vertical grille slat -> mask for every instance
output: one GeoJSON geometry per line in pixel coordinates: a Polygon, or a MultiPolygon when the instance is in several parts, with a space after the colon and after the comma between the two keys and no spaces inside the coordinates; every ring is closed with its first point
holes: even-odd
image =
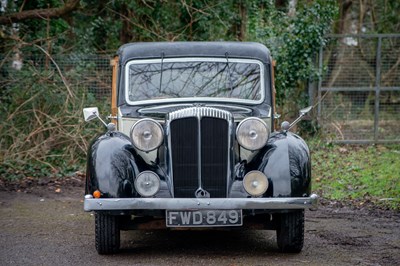
{"type": "Polygon", "coordinates": [[[174,191],[174,197],[179,198],[193,198],[200,186],[209,193],[211,198],[222,198],[227,197],[227,185],[229,161],[229,146],[231,115],[229,112],[215,108],[203,107],[194,107],[180,110],[170,113],[168,119],[170,127],[170,143],[172,176],[174,191]]]}
{"type": "Polygon", "coordinates": [[[171,136],[172,156],[174,179],[175,197],[179,198],[192,197],[197,189],[198,187],[198,152],[197,142],[199,131],[197,118],[188,118],[178,119],[171,122],[171,136]]]}
{"type": "Polygon", "coordinates": [[[203,188],[210,193],[210,197],[226,197],[227,176],[228,148],[228,123],[226,120],[215,118],[206,117],[201,119],[201,168],[203,188]]]}

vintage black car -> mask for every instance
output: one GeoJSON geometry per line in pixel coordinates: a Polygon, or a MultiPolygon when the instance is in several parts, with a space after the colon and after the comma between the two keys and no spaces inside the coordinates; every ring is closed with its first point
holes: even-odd
{"type": "MultiPolygon", "coordinates": [[[[233,229],[250,228],[276,230],[278,249],[283,252],[300,252],[303,246],[304,234],[304,209],[316,207],[318,197],[311,193],[311,170],[309,149],[305,142],[296,134],[289,132],[291,125],[285,121],[281,130],[275,130],[273,75],[272,61],[269,50],[263,44],[232,42],[162,42],[158,43],[133,43],[122,46],[113,61],[112,111],[111,117],[112,123],[106,124],[107,131],[94,139],[88,151],[84,211],[95,211],[95,241],[98,254],[109,254],[118,251],[120,244],[120,230],[148,229],[205,228],[225,227],[233,229]]],[[[84,108],[85,121],[99,117],[97,107],[84,108]]],[[[308,112],[309,108],[301,112],[301,116],[308,112]]]]}

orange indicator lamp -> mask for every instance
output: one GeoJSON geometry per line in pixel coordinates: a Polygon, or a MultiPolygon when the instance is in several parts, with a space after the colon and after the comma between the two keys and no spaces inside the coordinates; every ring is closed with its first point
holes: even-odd
{"type": "Polygon", "coordinates": [[[101,196],[101,192],[98,190],[97,190],[93,192],[93,197],[96,198],[100,198],[101,196]]]}

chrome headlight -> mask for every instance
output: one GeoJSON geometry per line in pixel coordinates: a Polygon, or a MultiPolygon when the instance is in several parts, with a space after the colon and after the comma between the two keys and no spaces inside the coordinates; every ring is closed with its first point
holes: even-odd
{"type": "Polygon", "coordinates": [[[136,191],[142,196],[145,197],[151,197],[153,196],[159,191],[160,187],[160,179],[157,174],[151,171],[144,171],[139,174],[136,179],[134,183],[136,191]]]}
{"type": "Polygon", "coordinates": [[[247,173],[243,180],[243,185],[247,193],[253,196],[260,196],[266,192],[268,188],[269,183],[267,178],[262,172],[258,171],[249,171],[251,172],[247,173]]]}
{"type": "Polygon", "coordinates": [[[245,119],[239,123],[236,133],[236,137],[239,145],[248,150],[254,151],[262,148],[267,142],[269,135],[269,128],[267,124],[262,120],[258,118],[254,117],[250,117],[245,119]]]}
{"type": "Polygon", "coordinates": [[[154,150],[160,146],[163,141],[163,129],[161,125],[156,121],[152,119],[146,118],[138,121],[132,126],[130,133],[131,139],[134,146],[138,149],[142,151],[147,152],[154,150]]]}

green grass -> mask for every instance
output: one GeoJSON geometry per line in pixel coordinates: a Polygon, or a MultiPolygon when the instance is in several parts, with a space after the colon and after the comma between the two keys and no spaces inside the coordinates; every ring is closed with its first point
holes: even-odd
{"type": "Polygon", "coordinates": [[[363,146],[349,145],[332,145],[322,144],[316,141],[309,141],[312,158],[313,182],[313,190],[321,194],[323,198],[331,200],[353,200],[361,204],[368,202],[372,202],[379,205],[393,209],[400,209],[400,145],[367,145],[363,146]]]}

